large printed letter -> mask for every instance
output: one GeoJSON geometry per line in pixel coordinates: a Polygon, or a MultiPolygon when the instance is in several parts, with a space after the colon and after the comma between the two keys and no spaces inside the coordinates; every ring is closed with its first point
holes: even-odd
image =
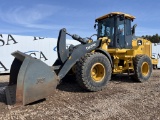
{"type": "Polygon", "coordinates": [[[0,60],[0,68],[3,68],[6,72],[8,70],[2,63],[0,60]]]}
{"type": "MultiPolygon", "coordinates": [[[[3,39],[0,39],[0,43],[1,41],[2,43],[0,46],[4,46],[5,43],[3,39]]],[[[3,38],[2,34],[0,34],[0,37],[3,38]]]]}
{"type": "Polygon", "coordinates": [[[40,52],[40,59],[44,58],[46,62],[47,59],[48,60],[42,52],[40,52]]]}
{"type": "Polygon", "coordinates": [[[16,41],[12,36],[12,35],[9,34],[8,37],[7,44],[5,45],[10,45],[9,42],[10,41],[14,41],[13,45],[14,44],[19,43],[17,42],[16,41]]]}

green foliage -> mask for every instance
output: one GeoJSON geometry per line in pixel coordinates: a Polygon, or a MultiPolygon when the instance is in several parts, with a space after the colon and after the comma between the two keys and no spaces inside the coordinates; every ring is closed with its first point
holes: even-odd
{"type": "Polygon", "coordinates": [[[149,40],[153,43],[160,43],[160,36],[157,34],[156,34],[152,36],[150,35],[144,35],[146,36],[143,35],[142,37],[149,40]]]}

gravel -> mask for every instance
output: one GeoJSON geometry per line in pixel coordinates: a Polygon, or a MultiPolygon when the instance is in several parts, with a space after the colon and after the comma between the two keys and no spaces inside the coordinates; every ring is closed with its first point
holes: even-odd
{"type": "Polygon", "coordinates": [[[160,70],[154,70],[152,76],[148,82],[141,83],[137,83],[132,80],[127,76],[119,76],[112,78],[107,87],[103,91],[95,92],[87,92],[80,88],[74,79],[64,80],[57,88],[54,95],[49,97],[45,100],[41,100],[33,104],[25,106],[10,106],[5,104],[6,101],[5,98],[4,90],[8,83],[9,77],[8,75],[0,76],[0,119],[3,120],[44,120],[48,119],[49,120],[68,120],[72,119],[76,120],[80,119],[84,120],[88,119],[89,120],[101,120],[106,119],[111,120],[115,119],[124,120],[160,120],[160,70]]]}

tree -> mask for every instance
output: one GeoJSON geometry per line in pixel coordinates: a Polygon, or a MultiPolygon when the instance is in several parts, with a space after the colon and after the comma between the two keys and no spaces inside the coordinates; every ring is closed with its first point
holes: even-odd
{"type": "Polygon", "coordinates": [[[149,35],[142,35],[142,37],[149,40],[153,43],[159,43],[160,41],[160,36],[157,34],[151,36],[149,35]]]}

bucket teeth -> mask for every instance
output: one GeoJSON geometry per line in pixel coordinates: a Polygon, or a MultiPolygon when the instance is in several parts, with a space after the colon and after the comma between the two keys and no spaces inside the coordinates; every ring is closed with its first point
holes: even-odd
{"type": "Polygon", "coordinates": [[[16,85],[11,85],[13,86],[7,86],[5,90],[6,98],[6,104],[8,105],[12,105],[16,103],[16,85]]]}

